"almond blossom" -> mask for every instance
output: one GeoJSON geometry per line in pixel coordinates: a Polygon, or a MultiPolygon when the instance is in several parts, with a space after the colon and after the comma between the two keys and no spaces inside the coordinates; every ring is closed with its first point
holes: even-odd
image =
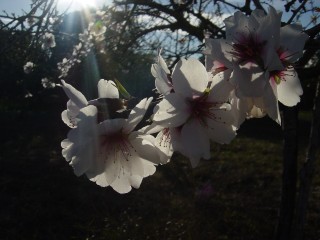
{"type": "MultiPolygon", "coordinates": [[[[62,141],[61,145],[63,149],[62,154],[72,167],[77,176],[84,174],[92,181],[103,187],[110,186],[116,191],[120,193],[127,193],[133,188],[139,188],[143,178],[153,174],[156,170],[155,165],[159,163],[159,151],[154,147],[155,138],[135,129],[137,125],[142,119],[153,98],[141,100],[131,111],[127,119],[121,118],[110,119],[101,111],[98,99],[87,101],[83,94],[72,86],[62,81],[62,86],[65,92],[70,99],[68,102],[68,108],[62,115],[62,119],[69,125],[73,123],[66,139],[62,141]],[[64,116],[73,117],[73,121],[67,121],[64,116]]],[[[100,80],[98,84],[98,92],[100,98],[108,97],[113,98],[118,98],[119,94],[114,85],[111,81],[100,80]]]]}
{"type": "MultiPolygon", "coordinates": [[[[99,100],[97,99],[91,100],[88,102],[84,95],[79,91],[69,84],[63,80],[61,81],[63,89],[70,100],[67,103],[67,109],[62,112],[62,119],[66,125],[74,129],[77,125],[77,120],[78,122],[77,116],[81,108],[83,108],[89,104],[94,105],[99,105],[99,100]]],[[[98,93],[99,99],[105,98],[114,99],[119,99],[119,93],[114,82],[102,79],[98,83],[98,93]]]]}
{"type": "Polygon", "coordinates": [[[26,74],[30,74],[33,70],[35,66],[36,65],[32,62],[28,61],[23,67],[23,69],[26,74]]]}
{"type": "Polygon", "coordinates": [[[261,97],[264,92],[266,84],[268,83],[270,71],[283,70],[283,66],[277,54],[275,45],[279,38],[281,19],[281,14],[277,13],[275,9],[270,7],[268,15],[260,10],[256,10],[248,17],[241,12],[237,12],[232,16],[228,18],[224,21],[226,26],[226,39],[205,39],[207,47],[204,54],[207,54],[207,62],[208,67],[212,67],[214,61],[215,63],[214,70],[220,72],[222,69],[227,78],[230,77],[230,82],[234,85],[237,97],[261,97]],[[237,68],[234,67],[236,64],[237,68]],[[232,70],[233,74],[231,75],[232,70]]]}
{"type": "Polygon", "coordinates": [[[284,69],[280,71],[274,71],[270,72],[270,83],[279,101],[283,104],[287,106],[294,106],[300,101],[300,97],[303,92],[298,76],[294,68],[294,63],[301,57],[303,53],[303,49],[306,41],[309,38],[307,34],[303,33],[301,25],[297,24],[291,24],[285,26],[280,29],[280,40],[277,47],[277,52],[282,63],[284,67],[284,69]]]}
{"type": "Polygon", "coordinates": [[[267,115],[280,124],[281,122],[278,104],[278,100],[285,105],[290,106],[296,105],[300,100],[300,96],[302,93],[302,88],[296,72],[293,67],[293,63],[302,55],[303,46],[308,36],[303,33],[300,25],[288,25],[280,28],[281,13],[277,13],[274,8],[270,7],[268,15],[260,10],[256,10],[248,17],[239,12],[225,20],[226,28],[226,40],[205,38],[206,48],[204,52],[206,56],[206,66],[208,71],[230,83],[234,87],[233,102],[238,118],[238,126],[245,118],[258,117],[262,117],[267,115]]]}
{"type": "Polygon", "coordinates": [[[47,49],[54,48],[56,46],[55,37],[52,33],[45,33],[43,37],[42,49],[46,50],[47,49]]]}
{"type": "Polygon", "coordinates": [[[151,72],[152,74],[155,78],[155,85],[157,90],[160,94],[165,95],[169,94],[173,89],[172,82],[170,78],[170,72],[167,66],[167,65],[161,55],[161,49],[158,54],[158,56],[157,63],[153,64],[152,63],[151,72]]]}
{"type": "Polygon", "coordinates": [[[231,105],[227,103],[231,89],[229,85],[217,78],[213,78],[212,74],[207,72],[204,66],[197,59],[191,59],[187,60],[183,59],[176,64],[172,74],[172,81],[174,92],[165,95],[162,101],[155,107],[153,119],[154,123],[165,128],[175,129],[175,137],[179,139],[179,144],[178,149],[173,145],[174,150],[179,151],[190,159],[192,166],[196,166],[201,158],[210,159],[210,140],[220,143],[229,143],[235,136],[235,129],[232,125],[234,119],[231,110],[230,112],[231,105]]]}

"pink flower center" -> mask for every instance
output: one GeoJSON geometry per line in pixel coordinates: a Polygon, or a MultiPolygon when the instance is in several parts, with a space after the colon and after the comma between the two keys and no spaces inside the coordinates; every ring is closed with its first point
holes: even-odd
{"type": "Polygon", "coordinates": [[[227,67],[222,63],[216,60],[213,63],[212,71],[214,75],[215,75],[221,72],[228,70],[228,67],[227,67]]]}
{"type": "Polygon", "coordinates": [[[270,74],[270,79],[276,83],[276,84],[280,84],[282,80],[283,81],[286,81],[286,77],[290,75],[284,71],[293,67],[292,66],[291,63],[286,59],[294,54],[291,54],[287,51],[283,51],[280,47],[277,51],[279,58],[285,69],[286,70],[279,70],[271,71],[270,74]]]}
{"type": "Polygon", "coordinates": [[[169,128],[164,128],[162,131],[162,135],[160,139],[160,146],[166,147],[170,146],[168,145],[171,144],[171,136],[169,128]]]}
{"type": "Polygon", "coordinates": [[[100,140],[101,146],[101,148],[105,150],[106,155],[109,156],[111,155],[111,157],[115,162],[119,153],[127,160],[125,161],[129,161],[129,158],[132,156],[131,151],[135,151],[133,147],[128,138],[129,135],[124,133],[120,130],[120,131],[107,135],[102,135],[100,140]]]}
{"type": "Polygon", "coordinates": [[[220,109],[220,107],[221,103],[215,102],[207,102],[208,94],[209,93],[205,93],[201,96],[193,99],[189,101],[189,104],[191,113],[190,118],[197,119],[201,125],[205,126],[206,128],[208,125],[207,120],[209,119],[217,121],[222,121],[221,117],[217,117],[214,112],[214,110],[216,110],[220,109]]]}
{"type": "Polygon", "coordinates": [[[260,67],[264,68],[264,66],[263,61],[261,57],[263,53],[264,47],[266,45],[266,41],[261,41],[257,36],[253,34],[249,34],[248,36],[244,36],[242,35],[237,41],[237,42],[232,44],[234,50],[230,53],[237,58],[239,63],[253,62],[257,63],[260,67]]]}

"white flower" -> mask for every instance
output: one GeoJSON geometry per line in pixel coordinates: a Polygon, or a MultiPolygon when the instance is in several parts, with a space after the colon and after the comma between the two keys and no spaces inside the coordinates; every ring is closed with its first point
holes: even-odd
{"type": "MultiPolygon", "coordinates": [[[[66,94],[70,99],[67,103],[67,109],[62,112],[62,119],[65,124],[72,128],[76,128],[78,120],[77,116],[79,113],[80,109],[85,107],[89,104],[94,105],[98,105],[99,99],[90,100],[89,103],[83,94],[71,85],[62,80],[62,86],[66,94]]],[[[114,82],[102,79],[98,83],[98,94],[99,98],[119,98],[119,93],[114,82]]]]}
{"type": "Polygon", "coordinates": [[[134,130],[143,117],[152,99],[148,99],[144,99],[138,103],[136,107],[130,112],[128,119],[107,119],[98,124],[98,109],[92,105],[87,106],[81,109],[78,116],[79,120],[77,128],[71,129],[66,140],[62,141],[63,155],[73,168],[76,175],[86,174],[90,180],[103,187],[110,186],[116,191],[120,193],[127,193],[133,188],[139,188],[143,178],[153,174],[156,170],[155,163],[159,163],[159,157],[154,144],[154,137],[150,135],[145,135],[140,132],[134,130]]]}
{"type": "Polygon", "coordinates": [[[36,21],[34,17],[32,16],[31,16],[26,19],[28,20],[26,20],[28,25],[31,26],[34,24],[35,24],[36,21]]]}
{"type": "MultiPolygon", "coordinates": [[[[159,163],[161,164],[165,164],[169,162],[172,155],[174,151],[173,146],[175,142],[175,138],[171,138],[175,134],[171,132],[176,128],[169,129],[171,128],[165,128],[154,123],[150,125],[145,127],[146,128],[141,129],[141,131],[147,134],[151,134],[158,133],[155,139],[154,144],[156,149],[157,149],[159,157],[159,163]]],[[[177,148],[174,150],[179,151],[180,147],[178,150],[177,148]]]]}
{"type": "Polygon", "coordinates": [[[236,93],[238,97],[262,97],[265,86],[269,80],[269,71],[283,70],[283,66],[278,56],[276,47],[280,34],[281,14],[278,14],[274,8],[270,7],[268,14],[264,14],[261,10],[256,10],[248,17],[241,12],[237,12],[232,16],[225,20],[226,28],[226,40],[221,40],[221,50],[226,58],[231,62],[239,67],[233,69],[234,72],[230,79],[236,89],[236,93]]]}
{"type": "Polygon", "coordinates": [[[55,83],[51,81],[47,78],[43,78],[42,80],[41,78],[41,83],[43,87],[48,89],[49,88],[53,88],[57,85],[55,83]]]}
{"type": "Polygon", "coordinates": [[[303,52],[304,45],[308,37],[304,32],[303,34],[301,25],[295,24],[290,24],[292,25],[287,25],[281,28],[280,33],[280,39],[277,52],[282,63],[285,69],[281,70],[275,71],[270,72],[270,83],[276,95],[278,100],[283,104],[287,106],[294,106],[300,101],[300,97],[303,92],[298,76],[293,66],[294,62],[298,60],[302,56],[303,52]]]}
{"type": "Polygon", "coordinates": [[[42,49],[47,50],[45,49],[54,48],[56,46],[55,37],[52,33],[45,33],[45,35],[43,37],[42,49]]]}
{"type": "MultiPolygon", "coordinates": [[[[89,25],[88,28],[91,34],[93,34],[93,36],[97,37],[104,34],[106,31],[106,26],[103,26],[103,25],[102,21],[98,21],[94,23],[92,21],[89,25]]],[[[103,37],[102,40],[104,39],[103,37]]]]}
{"type": "Polygon", "coordinates": [[[308,38],[306,34],[302,32],[302,26],[294,24],[296,25],[286,25],[280,29],[280,40],[276,43],[278,56],[283,66],[284,70],[275,70],[270,72],[270,79],[268,83],[265,87],[263,95],[257,98],[243,98],[239,100],[241,102],[240,115],[242,115],[245,111],[247,117],[262,117],[266,114],[278,123],[281,123],[280,113],[279,112],[278,101],[287,106],[295,106],[300,100],[300,96],[302,95],[303,91],[297,74],[293,67],[294,62],[302,56],[302,53],[305,42],[308,38]]]}
{"type": "Polygon", "coordinates": [[[235,136],[235,129],[232,125],[234,120],[232,111],[230,111],[231,105],[227,103],[231,89],[228,83],[212,76],[198,60],[192,59],[187,60],[183,59],[177,63],[172,74],[173,92],[164,96],[163,100],[155,107],[155,112],[153,119],[154,123],[165,128],[175,128],[179,131],[180,144],[181,148],[179,151],[190,159],[192,166],[196,166],[201,158],[210,159],[210,140],[219,143],[229,143],[235,136]]]}
{"type": "Polygon", "coordinates": [[[33,70],[35,66],[35,64],[34,63],[29,61],[29,62],[26,63],[23,67],[24,71],[26,74],[30,74],[33,70]]]}
{"type": "Polygon", "coordinates": [[[152,75],[155,77],[155,85],[158,92],[163,95],[169,94],[172,90],[173,89],[172,82],[170,78],[170,72],[167,66],[167,65],[161,55],[161,49],[158,54],[158,56],[157,63],[153,64],[152,63],[151,71],[152,75]]]}
{"type": "Polygon", "coordinates": [[[33,94],[29,92],[27,92],[24,97],[26,98],[30,98],[33,97],[33,94]]]}

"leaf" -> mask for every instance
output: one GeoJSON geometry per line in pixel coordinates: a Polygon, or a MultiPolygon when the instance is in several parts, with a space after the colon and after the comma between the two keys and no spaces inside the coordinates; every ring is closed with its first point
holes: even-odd
{"type": "Polygon", "coordinates": [[[118,87],[119,92],[125,99],[129,99],[133,97],[131,96],[120,82],[120,80],[119,82],[116,78],[114,81],[116,84],[117,89],[118,87]]]}

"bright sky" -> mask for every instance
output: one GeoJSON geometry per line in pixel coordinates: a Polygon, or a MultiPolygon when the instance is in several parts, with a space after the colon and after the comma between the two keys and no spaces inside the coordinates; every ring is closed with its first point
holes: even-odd
{"type": "MultiPolygon", "coordinates": [[[[58,0],[58,12],[64,12],[71,3],[70,11],[79,10],[84,7],[101,6],[110,4],[113,0],[58,0]]],[[[2,14],[2,10],[6,10],[9,14],[11,13],[15,13],[19,15],[22,14],[23,10],[30,11],[30,6],[31,0],[0,0],[0,15],[2,14]]],[[[290,15],[285,12],[283,7],[286,2],[279,0],[273,0],[273,6],[277,9],[283,11],[282,21],[286,21],[290,15]]],[[[310,16],[304,16],[301,20],[303,26],[309,23],[310,16]]],[[[229,2],[231,2],[234,4],[243,4],[244,0],[233,0],[229,2]]]]}
{"type": "MultiPolygon", "coordinates": [[[[83,7],[94,6],[103,6],[105,3],[106,5],[111,3],[111,0],[59,0],[58,3],[58,8],[59,12],[63,12],[71,3],[71,7],[70,9],[71,11],[75,10],[79,10],[83,7]]],[[[14,13],[18,14],[22,13],[22,10],[28,11],[30,10],[30,6],[31,0],[0,0],[0,9],[1,13],[0,14],[2,14],[2,10],[6,10],[9,14],[14,13]]]]}

